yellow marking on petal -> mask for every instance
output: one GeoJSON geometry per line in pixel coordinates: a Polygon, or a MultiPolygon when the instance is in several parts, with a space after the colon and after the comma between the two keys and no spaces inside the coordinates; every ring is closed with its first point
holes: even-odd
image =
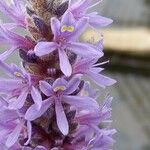
{"type": "Polygon", "coordinates": [[[72,26],[62,26],[61,31],[62,32],[68,31],[69,32],[73,32],[74,31],[74,27],[72,26]]]}
{"type": "Polygon", "coordinates": [[[67,29],[68,32],[73,32],[74,31],[74,27],[72,26],[68,26],[67,29]]]}
{"type": "Polygon", "coordinates": [[[59,86],[55,88],[54,91],[55,92],[59,91],[63,91],[67,89],[66,88],[65,86],[59,86]]]}
{"type": "Polygon", "coordinates": [[[68,27],[66,26],[62,26],[61,31],[62,32],[68,31],[67,30],[68,27]]]}
{"type": "Polygon", "coordinates": [[[22,77],[22,74],[19,72],[14,72],[14,75],[17,77],[22,77]]]}

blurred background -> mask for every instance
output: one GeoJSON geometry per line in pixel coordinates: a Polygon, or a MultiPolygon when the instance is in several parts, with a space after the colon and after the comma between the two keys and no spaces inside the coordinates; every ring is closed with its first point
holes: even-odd
{"type": "Polygon", "coordinates": [[[104,30],[105,59],[110,59],[110,64],[106,66],[107,73],[118,81],[115,87],[110,88],[112,89],[107,89],[114,97],[113,110],[113,114],[114,126],[118,132],[116,135],[116,141],[115,150],[150,150],[150,0],[104,0],[97,8],[97,10],[101,15],[109,17],[113,19],[115,23],[104,30]]]}
{"type": "MultiPolygon", "coordinates": [[[[113,125],[118,131],[115,138],[116,139],[115,150],[150,150],[150,0],[104,0],[100,5],[96,7],[97,11],[103,16],[106,16],[113,19],[114,21],[113,25],[112,25],[107,28],[101,29],[104,34],[105,56],[101,61],[106,60],[111,60],[109,64],[105,66],[106,70],[105,74],[117,80],[118,83],[113,87],[107,89],[105,92],[106,93],[110,92],[114,97],[113,106],[113,125]]],[[[88,30],[86,34],[86,38],[90,36],[100,36],[91,30],[88,30]]],[[[13,56],[9,62],[13,60],[13,62],[18,62],[18,57],[13,56]]],[[[105,96],[104,91],[100,91],[104,94],[105,96]]]]}

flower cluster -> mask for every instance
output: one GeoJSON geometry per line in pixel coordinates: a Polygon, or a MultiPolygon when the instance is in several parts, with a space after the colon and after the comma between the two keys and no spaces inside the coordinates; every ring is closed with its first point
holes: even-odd
{"type": "Polygon", "coordinates": [[[0,43],[7,45],[7,50],[0,54],[0,69],[6,77],[0,77],[0,104],[1,108],[0,113],[0,144],[1,150],[107,150],[111,149],[114,142],[113,137],[116,131],[110,128],[111,108],[112,97],[108,95],[101,106],[96,100],[99,96],[99,91],[92,88],[89,82],[82,79],[82,76],[86,76],[103,89],[107,86],[113,85],[116,81],[99,73],[104,70],[101,66],[105,63],[98,63],[99,59],[103,56],[103,45],[102,40],[95,44],[85,42],[80,39],[81,34],[88,28],[92,28],[98,31],[99,28],[111,24],[112,20],[101,16],[94,12],[89,13],[91,8],[100,3],[100,0],[71,0],[67,1],[61,0],[55,0],[51,1],[47,0],[12,0],[10,4],[3,0],[0,1],[0,11],[5,15],[10,17],[10,23],[0,23],[0,43]],[[22,60],[21,67],[19,67],[13,63],[8,65],[5,60],[11,56],[17,50],[22,60]],[[24,31],[25,35],[19,35],[15,29],[20,29],[24,31]]]}

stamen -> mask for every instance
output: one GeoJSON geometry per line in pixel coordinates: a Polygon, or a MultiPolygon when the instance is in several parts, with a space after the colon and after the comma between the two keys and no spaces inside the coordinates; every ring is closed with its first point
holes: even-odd
{"type": "Polygon", "coordinates": [[[67,89],[66,88],[65,86],[59,86],[55,88],[54,91],[55,92],[59,91],[63,91],[67,89]]]}
{"type": "Polygon", "coordinates": [[[62,32],[68,31],[67,30],[67,26],[62,26],[61,31],[62,32]]]}
{"type": "Polygon", "coordinates": [[[73,32],[74,31],[74,27],[72,26],[68,26],[67,31],[69,32],[73,32]]]}
{"type": "Polygon", "coordinates": [[[69,32],[73,32],[74,31],[74,27],[72,26],[64,26],[66,25],[62,26],[61,31],[62,32],[68,31],[69,32]]]}

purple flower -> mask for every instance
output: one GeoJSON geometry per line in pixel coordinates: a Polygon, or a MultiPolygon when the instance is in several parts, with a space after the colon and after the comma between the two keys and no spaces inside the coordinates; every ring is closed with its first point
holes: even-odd
{"type": "Polygon", "coordinates": [[[109,25],[110,24],[113,22],[111,19],[105,17],[99,16],[97,12],[87,13],[88,10],[94,6],[100,3],[102,1],[100,0],[95,0],[93,5],[93,0],[79,0],[75,1],[73,0],[69,0],[69,7],[67,11],[71,12],[73,15],[77,20],[83,17],[87,17],[88,19],[88,24],[93,27],[96,28],[97,28],[109,25]]]}
{"type": "Polygon", "coordinates": [[[70,76],[72,72],[72,68],[67,56],[66,51],[70,51],[83,57],[101,57],[102,53],[103,52],[97,51],[97,49],[93,46],[91,45],[86,43],[76,42],[76,39],[80,36],[82,32],[85,28],[88,21],[88,19],[84,17],[76,21],[72,14],[73,13],[67,13],[62,17],[61,22],[58,19],[54,18],[51,19],[51,25],[52,31],[54,35],[54,39],[53,42],[40,42],[36,45],[35,50],[35,52],[37,56],[42,56],[50,53],[54,51],[54,50],[58,50],[59,56],[60,66],[61,70],[66,76],[70,76]]]}
{"type": "Polygon", "coordinates": [[[116,84],[116,81],[103,75],[99,74],[100,72],[104,70],[103,68],[99,67],[101,64],[101,63],[96,64],[96,61],[97,63],[98,59],[90,59],[84,58],[86,59],[78,59],[76,63],[73,66],[73,74],[80,74],[85,75],[91,79],[98,85],[102,87],[113,85],[115,82],[116,84]]]}
{"type": "Polygon", "coordinates": [[[12,0],[9,4],[4,0],[1,0],[0,3],[0,11],[4,14],[12,19],[13,22],[14,20],[14,23],[10,23],[4,24],[8,27],[6,28],[11,28],[11,29],[16,27],[19,26],[24,28],[26,27],[25,16],[25,6],[23,9],[23,1],[21,0],[22,1],[18,0],[20,1],[16,0],[12,0]]]}
{"type": "Polygon", "coordinates": [[[11,147],[18,143],[18,139],[20,136],[24,137],[24,139],[28,138],[28,139],[25,143],[26,146],[29,142],[31,138],[32,128],[31,124],[28,120],[27,122],[23,119],[23,115],[18,112],[14,110],[10,110],[6,108],[0,110],[0,127],[1,131],[0,138],[0,144],[4,143],[3,144],[8,148],[12,148],[11,147]]]}
{"type": "Polygon", "coordinates": [[[68,147],[72,148],[71,147],[74,149],[72,150],[83,149],[81,150],[96,149],[107,150],[113,145],[114,141],[112,138],[112,134],[113,136],[116,132],[116,130],[107,128],[106,129],[102,129],[98,127],[99,124],[102,125],[102,123],[110,123],[111,112],[112,108],[111,110],[112,97],[110,97],[108,96],[104,102],[103,105],[100,106],[100,109],[92,112],[88,110],[82,110],[77,113],[76,117],[77,121],[79,124],[78,130],[75,134],[74,137],[75,137],[73,141],[72,140],[73,145],[68,147]]]}
{"type": "Polygon", "coordinates": [[[108,123],[108,126],[111,121],[112,120],[110,120],[112,108],[111,110],[112,97],[108,96],[100,107],[100,109],[92,112],[88,110],[83,110],[79,111],[76,115],[77,122],[78,122],[80,126],[78,131],[75,133],[75,137],[73,141],[73,143],[77,146],[74,150],[78,149],[79,146],[81,150],[95,149],[107,150],[113,145],[114,141],[112,138],[112,134],[113,136],[116,132],[116,130],[114,129],[108,129],[110,128],[102,129],[97,126],[99,125],[103,125],[103,123],[108,123]],[[82,143],[81,146],[81,148],[80,146],[80,142],[82,143]],[[84,145],[83,143],[84,141],[84,145]],[[86,138],[83,138],[84,137],[86,138]]]}
{"type": "Polygon", "coordinates": [[[112,107],[111,109],[112,100],[113,98],[108,96],[108,98],[107,96],[103,103],[104,104],[100,106],[100,109],[92,112],[87,110],[88,111],[79,111],[76,117],[78,121],[81,125],[86,125],[91,127],[95,126],[95,127],[100,124],[103,123],[109,123],[111,122],[110,118],[111,118],[112,107]]]}
{"type": "Polygon", "coordinates": [[[10,31],[1,26],[0,27],[0,42],[11,46],[11,48],[10,49],[5,51],[4,53],[0,54],[0,60],[4,60],[6,59],[16,51],[16,50],[21,48],[27,51],[31,49],[33,49],[35,44],[31,41],[21,36],[16,34],[16,33],[10,31]]]}
{"type": "Polygon", "coordinates": [[[94,134],[97,132],[85,126],[80,126],[78,130],[74,135],[74,140],[73,138],[72,144],[68,144],[64,145],[64,149],[67,150],[110,150],[115,141],[114,141],[112,137],[116,132],[116,130],[112,129],[104,129],[98,131],[99,134],[94,134]]]}
{"type": "Polygon", "coordinates": [[[47,96],[49,97],[49,98],[43,101],[41,109],[38,111],[35,105],[32,105],[28,110],[25,117],[26,117],[26,119],[31,121],[34,120],[42,115],[51,105],[52,108],[52,104],[55,104],[55,107],[57,124],[61,132],[65,135],[67,135],[69,131],[69,128],[67,119],[65,113],[63,109],[63,105],[61,104],[65,103],[70,104],[70,106],[76,109],[83,109],[96,110],[98,109],[98,105],[96,101],[93,99],[89,97],[73,96],[69,95],[71,94],[77,89],[80,82],[80,80],[78,77],[74,77],[68,82],[62,78],[58,78],[53,84],[52,86],[46,82],[45,81],[41,81],[40,84],[40,88],[43,93],[47,96]]]}
{"type": "Polygon", "coordinates": [[[101,130],[101,134],[100,132],[99,136],[93,137],[92,140],[90,136],[89,139],[88,143],[87,141],[87,146],[84,146],[86,147],[82,149],[85,150],[89,150],[87,149],[97,150],[95,149],[102,150],[107,150],[111,149],[112,146],[115,142],[112,137],[116,132],[117,131],[113,129],[111,130],[101,130]]]}
{"type": "Polygon", "coordinates": [[[34,87],[38,82],[37,77],[36,80],[32,77],[23,69],[21,69],[14,64],[12,64],[9,66],[3,62],[1,60],[0,62],[0,68],[4,70],[4,72],[12,79],[8,79],[0,78],[0,91],[8,96],[7,97],[7,98],[9,102],[9,108],[14,109],[18,109],[22,108],[25,102],[28,95],[28,94],[32,94],[31,95],[38,109],[40,109],[42,103],[42,99],[40,94],[38,90],[34,87]]]}

